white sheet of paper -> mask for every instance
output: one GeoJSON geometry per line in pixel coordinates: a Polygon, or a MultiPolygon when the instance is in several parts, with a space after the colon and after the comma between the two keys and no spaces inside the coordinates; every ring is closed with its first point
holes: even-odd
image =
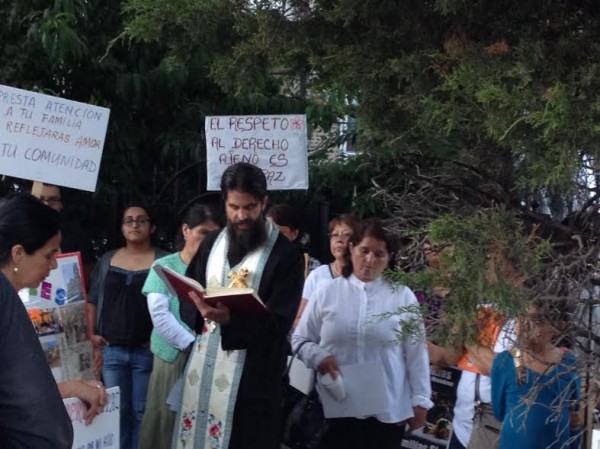
{"type": "MultiPolygon", "coordinates": [[[[315,377],[314,370],[307,368],[305,364],[299,359],[295,358],[291,366],[289,373],[289,381],[290,385],[306,395],[308,395],[313,390],[315,377]]],[[[292,357],[293,356],[288,356],[288,365],[292,357]]]]}
{"type": "Polygon", "coordinates": [[[325,417],[330,418],[370,416],[385,412],[387,407],[387,399],[384,372],[380,362],[367,362],[358,364],[346,365],[340,367],[347,397],[340,401],[336,400],[328,391],[319,384],[317,387],[323,407],[325,417]]]}

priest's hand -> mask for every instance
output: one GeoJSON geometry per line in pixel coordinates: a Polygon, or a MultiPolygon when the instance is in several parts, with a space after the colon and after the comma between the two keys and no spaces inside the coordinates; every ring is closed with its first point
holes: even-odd
{"type": "Polygon", "coordinates": [[[215,307],[212,306],[206,302],[203,295],[199,295],[194,292],[189,292],[189,295],[204,319],[212,321],[222,325],[227,325],[230,321],[231,317],[229,308],[218,302],[215,307]]]}

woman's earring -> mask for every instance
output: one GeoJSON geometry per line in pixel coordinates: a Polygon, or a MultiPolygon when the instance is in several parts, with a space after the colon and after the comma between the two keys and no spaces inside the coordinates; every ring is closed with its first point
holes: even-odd
{"type": "Polygon", "coordinates": [[[15,266],[13,269],[14,274],[15,273],[18,273],[19,269],[18,271],[18,267],[15,266]]]}

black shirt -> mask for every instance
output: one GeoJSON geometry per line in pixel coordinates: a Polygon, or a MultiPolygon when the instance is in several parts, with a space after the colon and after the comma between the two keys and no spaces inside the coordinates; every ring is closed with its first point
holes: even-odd
{"type": "MultiPolygon", "coordinates": [[[[223,350],[247,349],[246,357],[235,405],[232,431],[229,449],[278,449],[280,445],[279,434],[276,430],[281,422],[281,393],[282,377],[289,348],[287,337],[300,301],[304,277],[304,264],[300,253],[287,238],[280,234],[277,239],[264,268],[258,291],[259,296],[269,310],[268,316],[247,316],[231,312],[230,324],[221,326],[221,345],[223,350]]],[[[206,237],[189,266],[186,274],[206,286],[206,268],[210,252],[219,232],[217,231],[206,237]]],[[[183,320],[191,327],[200,330],[202,326],[202,319],[195,308],[185,301],[180,301],[180,312],[183,320]]],[[[238,260],[229,260],[234,265],[238,260]]]]}
{"type": "Polygon", "coordinates": [[[142,293],[142,288],[148,274],[149,270],[130,271],[110,265],[104,285],[104,302],[102,314],[102,335],[112,345],[134,347],[148,344],[152,328],[152,323],[146,298],[142,293]]]}
{"type": "Polygon", "coordinates": [[[12,286],[4,275],[0,272],[0,367],[0,448],[21,449],[70,449],[73,441],[73,429],[56,384],[34,329],[23,304],[12,286]]]}

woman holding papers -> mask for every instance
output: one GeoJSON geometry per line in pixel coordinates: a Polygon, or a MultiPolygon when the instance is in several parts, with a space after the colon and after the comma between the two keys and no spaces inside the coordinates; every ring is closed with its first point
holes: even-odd
{"type": "MultiPolygon", "coordinates": [[[[147,296],[148,306],[154,327],[151,336],[151,349],[154,356],[153,368],[149,384],[145,414],[142,422],[139,448],[170,448],[175,418],[175,414],[167,404],[167,396],[182,373],[187,359],[186,349],[194,342],[195,336],[187,325],[181,320],[178,297],[172,295],[154,270],[150,270],[142,291],[147,296]]],[[[212,209],[205,205],[197,203],[191,206],[183,217],[179,237],[180,251],[157,260],[154,264],[164,266],[184,275],[190,262],[207,234],[219,228],[217,219],[212,209]]]]}
{"type": "Polygon", "coordinates": [[[57,212],[30,195],[14,194],[0,200],[0,364],[3,368],[0,372],[0,448],[70,449],[73,441],[72,424],[61,397],[78,397],[89,406],[84,418],[87,424],[103,409],[107,399],[104,389],[98,381],[67,381],[56,384],[37,336],[23,304],[16,292],[23,288],[36,288],[57,265],[55,257],[60,248],[59,216],[57,212]]]}
{"type": "Polygon", "coordinates": [[[404,286],[392,285],[382,278],[383,271],[391,264],[396,248],[395,243],[376,220],[367,220],[359,225],[349,242],[349,259],[342,271],[342,275],[319,289],[311,298],[291,341],[295,349],[305,342],[298,355],[306,364],[319,372],[318,389],[329,425],[324,444],[329,449],[375,447],[385,449],[399,448],[406,422],[409,430],[423,427],[427,409],[433,405],[430,399],[429,361],[423,335],[424,329],[419,317],[410,313],[409,308],[418,306],[417,300],[411,290],[404,286]],[[399,341],[399,334],[405,326],[414,330],[399,341]]]}
{"type": "Polygon", "coordinates": [[[153,357],[149,347],[152,324],[146,300],[141,291],[151,266],[155,259],[165,256],[167,253],[152,246],[151,236],[155,229],[155,225],[147,208],[136,205],[125,208],[122,218],[121,230],[125,239],[125,246],[104,254],[96,265],[92,274],[88,305],[88,321],[95,358],[101,350],[103,360],[102,373],[106,385],[110,387],[120,386],[120,449],[137,449],[141,422],[144,413],[149,379],[152,369],[153,357]]]}

